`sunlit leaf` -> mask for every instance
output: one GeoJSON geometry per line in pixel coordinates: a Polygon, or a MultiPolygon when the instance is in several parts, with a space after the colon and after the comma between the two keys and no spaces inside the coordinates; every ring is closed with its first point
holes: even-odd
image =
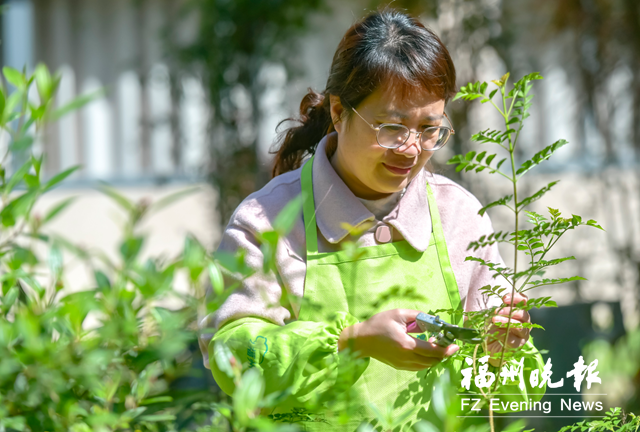
{"type": "Polygon", "coordinates": [[[27,84],[27,80],[23,74],[17,70],[8,66],[4,66],[2,70],[5,77],[7,81],[19,89],[25,89],[27,84]]]}
{"type": "Polygon", "coordinates": [[[43,190],[48,191],[67,178],[81,167],[80,165],[77,165],[68,169],[67,169],[62,172],[57,174],[53,177],[47,182],[45,184],[43,190]]]}
{"type": "Polygon", "coordinates": [[[183,198],[193,194],[202,190],[202,187],[194,187],[179,191],[164,197],[150,205],[149,209],[151,213],[152,212],[157,212],[182,199],[183,198]]]}
{"type": "Polygon", "coordinates": [[[62,117],[83,107],[89,103],[102,97],[105,95],[103,88],[92,93],[85,95],[80,96],[66,104],[64,106],[53,111],[52,116],[52,120],[58,120],[62,117]]]}
{"type": "Polygon", "coordinates": [[[74,201],[76,200],[76,197],[71,197],[63,200],[58,203],[49,210],[45,215],[42,221],[43,225],[44,224],[51,221],[65,209],[74,201]]]}

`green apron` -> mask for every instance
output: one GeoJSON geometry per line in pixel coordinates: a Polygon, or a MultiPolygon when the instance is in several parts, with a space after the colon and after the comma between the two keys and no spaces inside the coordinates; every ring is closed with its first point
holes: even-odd
{"type": "MultiPolygon", "coordinates": [[[[426,184],[431,221],[433,230],[428,249],[424,252],[418,252],[405,240],[357,249],[357,258],[345,251],[325,253],[319,253],[312,181],[313,158],[304,165],[301,175],[302,192],[307,198],[304,203],[303,210],[306,231],[307,263],[303,305],[298,320],[319,321],[318,306],[325,310],[347,312],[362,321],[374,314],[386,310],[401,308],[413,309],[427,312],[439,309],[454,309],[462,311],[460,296],[448,254],[440,218],[434,196],[430,186],[426,184]],[[391,296],[376,307],[371,304],[395,287],[405,293],[413,288],[421,299],[414,295],[407,298],[400,295],[391,296]]],[[[436,420],[428,411],[434,379],[445,370],[441,365],[419,372],[401,371],[371,358],[368,368],[354,385],[359,398],[357,415],[346,425],[306,422],[299,424],[305,430],[343,430],[354,431],[360,423],[374,419],[369,403],[375,404],[383,413],[391,403],[395,417],[415,407],[407,425],[415,422],[421,418],[436,420]]],[[[456,313],[455,319],[446,314],[440,314],[443,319],[461,325],[463,315],[456,313]]]]}

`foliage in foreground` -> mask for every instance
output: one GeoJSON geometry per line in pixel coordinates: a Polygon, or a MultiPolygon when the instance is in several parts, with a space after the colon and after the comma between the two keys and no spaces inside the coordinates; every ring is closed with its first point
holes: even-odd
{"type": "MultiPolygon", "coordinates": [[[[59,79],[40,64],[32,76],[5,67],[4,76],[14,89],[10,96],[0,87],[0,125],[11,139],[0,170],[0,192],[2,196],[0,246],[1,313],[0,318],[0,431],[129,431],[298,430],[295,426],[259,414],[261,408],[277,405],[277,396],[265,394],[263,378],[255,370],[239,364],[223,349],[215,354],[239,383],[231,400],[218,393],[179,386],[180,379],[194,373],[192,367],[197,317],[216,310],[235,287],[224,287],[220,267],[249,276],[242,256],[214,256],[193,238],[186,238],[184,251],[176,257],[142,259],[145,238],[138,228],[145,219],[183,196],[182,192],[154,203],[130,201],[106,185],[101,190],[113,199],[126,215],[117,260],[101,252],[87,251],[58,236],[47,234],[47,224],[72,204],[72,199],[61,202],[41,217],[32,211],[40,196],[55,187],[78,168],[73,167],[47,180],[42,177],[43,155],[28,154],[36,132],[46,124],[90,101],[91,97],[82,98],[57,111],[52,107],[59,79]],[[91,284],[81,291],[71,293],[64,287],[69,262],[82,262],[93,277],[91,284]],[[177,291],[174,286],[179,275],[184,275],[190,287],[186,293],[177,291]],[[29,87],[37,86],[38,101],[29,100],[29,87]],[[211,297],[204,301],[205,284],[212,286],[211,297]]],[[[273,232],[262,234],[265,271],[272,269],[276,243],[292,225],[301,207],[294,202],[281,213],[273,232]]],[[[433,397],[439,420],[455,429],[460,424],[454,389],[444,375],[433,397]]],[[[609,422],[620,426],[619,412],[597,424],[577,424],[578,430],[607,430],[609,422]]],[[[378,424],[392,430],[399,421],[380,409],[378,424]]],[[[416,432],[434,431],[433,425],[424,422],[415,426],[416,432]]],[[[466,427],[466,432],[487,431],[487,425],[466,427]]],[[[334,394],[322,395],[323,400],[338,399],[341,389],[334,389],[334,394]]],[[[516,423],[507,430],[520,431],[525,425],[516,423]]],[[[634,416],[629,424],[638,424],[634,416]]]]}

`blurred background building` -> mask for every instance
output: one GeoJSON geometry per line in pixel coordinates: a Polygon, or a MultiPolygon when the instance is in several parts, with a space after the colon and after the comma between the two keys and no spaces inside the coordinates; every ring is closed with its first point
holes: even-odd
{"type": "MultiPolygon", "coordinates": [[[[93,227],[112,224],[117,211],[93,189],[97,181],[108,181],[130,196],[156,198],[192,183],[203,188],[149,225],[152,240],[146,253],[179,253],[185,233],[191,233],[213,249],[232,211],[245,196],[264,185],[270,178],[270,148],[276,138],[276,127],[281,120],[296,114],[297,107],[308,86],[322,91],[339,38],[353,22],[384,2],[363,0],[253,1],[110,0],[12,0],[3,2],[1,63],[20,69],[42,62],[61,73],[59,105],[79,95],[105,88],[107,94],[43,133],[36,147],[47,154],[46,169],[49,175],[76,164],[84,166],[66,186],[48,197],[44,207],[71,193],[81,197],[53,227],[71,238],[95,247],[114,249],[117,229],[99,232],[93,227]]],[[[640,3],[632,1],[476,0],[399,0],[391,4],[417,15],[441,36],[455,60],[461,86],[469,81],[497,79],[508,70],[514,79],[532,71],[540,71],[546,80],[535,84],[534,108],[520,144],[522,160],[562,137],[571,142],[530,176],[523,188],[532,193],[555,178],[562,180],[534,210],[545,213],[547,206],[597,220],[607,232],[585,228],[567,235],[556,251],[577,257],[549,276],[583,275],[588,281],[540,290],[533,295],[552,295],[563,307],[564,321],[577,323],[578,335],[557,333],[557,341],[599,336],[613,338],[637,326],[640,279],[640,3]]],[[[457,180],[486,203],[508,192],[507,185],[489,175],[461,176],[445,164],[453,154],[471,149],[470,134],[489,127],[499,127],[498,119],[487,106],[457,100],[447,107],[457,132],[455,142],[436,154],[434,170],[457,180]]],[[[495,229],[509,229],[508,213],[492,213],[495,229]]],[[[550,323],[564,322],[556,316],[544,318],[550,323]]],[[[512,251],[503,250],[507,260],[512,251]]]]}

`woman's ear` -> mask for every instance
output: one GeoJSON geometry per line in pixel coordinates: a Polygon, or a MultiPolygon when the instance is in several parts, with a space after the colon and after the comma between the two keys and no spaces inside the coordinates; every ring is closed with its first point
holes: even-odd
{"type": "Polygon", "coordinates": [[[344,128],[344,120],[343,122],[344,108],[339,97],[335,95],[330,95],[330,113],[334,127],[334,128],[339,134],[343,132],[344,128]]]}

